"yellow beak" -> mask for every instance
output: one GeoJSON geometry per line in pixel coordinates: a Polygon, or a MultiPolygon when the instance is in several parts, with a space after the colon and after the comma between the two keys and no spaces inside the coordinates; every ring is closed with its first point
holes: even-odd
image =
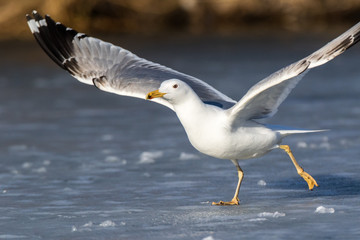
{"type": "Polygon", "coordinates": [[[158,91],[160,90],[154,90],[156,91],[149,92],[146,96],[146,100],[160,97],[164,96],[166,93],[162,93],[158,91]]]}

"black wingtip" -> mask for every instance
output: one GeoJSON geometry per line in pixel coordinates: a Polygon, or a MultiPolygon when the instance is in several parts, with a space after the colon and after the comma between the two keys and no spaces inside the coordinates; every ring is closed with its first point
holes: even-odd
{"type": "Polygon", "coordinates": [[[30,29],[38,43],[51,59],[61,67],[73,74],[77,73],[79,67],[76,61],[73,57],[74,53],[73,54],[74,48],[73,41],[76,36],[80,39],[84,37],[84,34],[78,34],[78,32],[70,28],[68,28],[62,24],[54,21],[49,15],[45,15],[44,18],[35,10],[32,13],[32,17],[29,13],[26,16],[30,29]]]}
{"type": "Polygon", "coordinates": [[[43,18],[35,9],[32,13],[34,17],[34,18],[36,21],[40,21],[44,19],[43,18]]]}

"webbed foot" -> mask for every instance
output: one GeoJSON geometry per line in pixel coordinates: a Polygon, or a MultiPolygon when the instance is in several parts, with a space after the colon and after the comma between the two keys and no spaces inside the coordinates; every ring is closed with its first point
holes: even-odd
{"type": "Polygon", "coordinates": [[[311,190],[315,187],[314,186],[318,187],[318,185],[315,179],[309,174],[303,170],[303,171],[298,174],[307,182],[309,189],[310,190],[311,190]]]}
{"type": "Polygon", "coordinates": [[[212,205],[222,206],[235,205],[239,205],[239,199],[237,198],[233,198],[231,201],[227,202],[222,201],[216,202],[212,202],[212,205]]]}

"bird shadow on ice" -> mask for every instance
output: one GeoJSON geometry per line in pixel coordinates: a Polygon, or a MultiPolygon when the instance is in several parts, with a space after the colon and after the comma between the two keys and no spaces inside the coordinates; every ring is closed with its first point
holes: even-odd
{"type": "MultiPolygon", "coordinates": [[[[306,197],[331,196],[359,195],[360,195],[360,179],[356,179],[351,177],[334,175],[316,175],[312,177],[314,177],[318,183],[319,187],[314,187],[313,191],[309,191],[308,190],[309,194],[301,194],[301,196],[306,197]]],[[[277,189],[292,190],[296,191],[301,190],[307,190],[307,184],[303,179],[298,177],[294,177],[280,180],[272,183],[268,183],[267,186],[268,188],[277,189]]]]}

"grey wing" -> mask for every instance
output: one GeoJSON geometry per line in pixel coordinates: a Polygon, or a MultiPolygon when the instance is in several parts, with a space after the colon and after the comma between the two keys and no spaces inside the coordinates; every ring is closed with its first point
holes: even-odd
{"type": "Polygon", "coordinates": [[[278,71],[253,86],[243,97],[238,103],[228,110],[229,112],[231,122],[254,119],[265,118],[273,116],[276,113],[279,106],[285,99],[296,85],[309,70],[310,69],[326,63],[342,53],[360,40],[360,22],[347,31],[317,51],[305,58],[278,71]]]}
{"type": "MultiPolygon", "coordinates": [[[[34,10],[32,16],[26,15],[28,24],[33,34],[40,45],[47,54],[61,67],[66,70],[77,79],[82,82],[88,84],[92,84],[102,90],[117,94],[145,99],[146,94],[151,91],[158,89],[160,85],[164,80],[173,79],[178,79],[188,83],[204,102],[212,103],[227,109],[237,103],[208,84],[196,78],[146,60],[141,58],[130,52],[122,48],[96,38],[90,37],[65,26],[58,22],[54,22],[47,14],[44,19],[34,10]]],[[[170,103],[160,97],[153,100],[172,109],[173,109],[170,103]]]]}

